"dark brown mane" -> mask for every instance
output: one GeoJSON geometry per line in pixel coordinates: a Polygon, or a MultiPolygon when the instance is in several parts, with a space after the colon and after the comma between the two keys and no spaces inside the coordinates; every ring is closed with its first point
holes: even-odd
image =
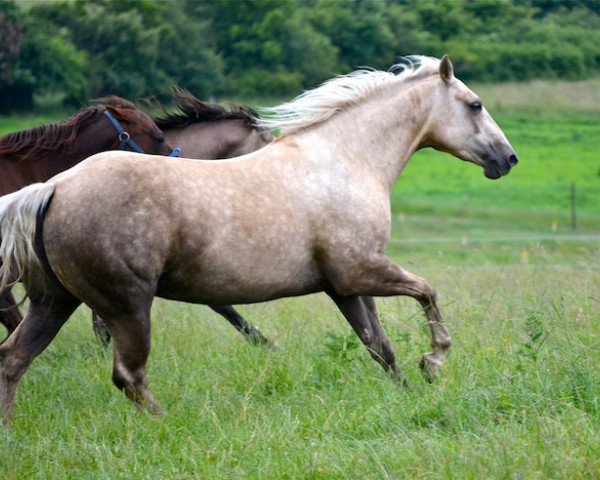
{"type": "Polygon", "coordinates": [[[0,138],[0,155],[12,155],[16,160],[31,159],[37,159],[45,154],[63,149],[67,152],[73,145],[80,129],[93,122],[104,107],[89,107],[81,110],[71,117],[61,122],[41,126],[26,130],[10,133],[0,138]]]}
{"type": "Polygon", "coordinates": [[[198,99],[187,90],[176,86],[171,95],[172,101],[176,109],[174,112],[169,110],[163,105],[157,106],[161,112],[151,117],[161,130],[165,130],[183,128],[191,124],[205,122],[209,122],[223,120],[242,120],[246,126],[256,129],[258,116],[257,112],[246,106],[236,105],[232,105],[227,108],[221,105],[205,102],[198,99]]]}

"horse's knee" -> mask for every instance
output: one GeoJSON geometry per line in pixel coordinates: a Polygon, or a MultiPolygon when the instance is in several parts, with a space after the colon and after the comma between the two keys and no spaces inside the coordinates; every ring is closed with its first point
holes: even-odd
{"type": "Polygon", "coordinates": [[[22,360],[18,357],[8,355],[0,349],[0,366],[3,384],[17,383],[27,368],[28,362],[22,360]]]}
{"type": "Polygon", "coordinates": [[[113,383],[116,387],[117,389],[121,391],[125,389],[128,383],[126,375],[125,375],[120,371],[115,368],[113,371],[112,378],[113,383]]]}

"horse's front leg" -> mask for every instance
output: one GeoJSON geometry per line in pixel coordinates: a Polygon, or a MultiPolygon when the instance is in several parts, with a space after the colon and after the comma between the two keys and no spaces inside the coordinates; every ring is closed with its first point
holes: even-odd
{"type": "Polygon", "coordinates": [[[378,255],[340,272],[334,272],[332,284],[339,295],[348,297],[353,295],[384,296],[404,295],[414,298],[420,303],[425,313],[431,332],[431,343],[432,351],[425,354],[422,359],[420,366],[428,381],[432,381],[436,372],[444,363],[447,357],[451,343],[450,336],[442,319],[436,300],[437,294],[425,279],[412,274],[396,265],[383,255],[378,255]]]}

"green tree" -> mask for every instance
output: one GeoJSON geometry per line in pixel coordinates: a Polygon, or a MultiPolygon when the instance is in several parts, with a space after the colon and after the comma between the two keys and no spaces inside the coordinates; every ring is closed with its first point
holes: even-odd
{"type": "Polygon", "coordinates": [[[20,53],[21,43],[21,35],[23,25],[18,23],[17,19],[18,15],[15,3],[4,0],[0,0],[0,80],[4,83],[9,83],[13,79],[15,66],[20,53]]]}
{"type": "Polygon", "coordinates": [[[162,5],[166,7],[159,21],[159,41],[158,64],[170,80],[170,84],[178,84],[188,89],[200,98],[207,98],[224,92],[225,79],[223,58],[217,51],[216,41],[206,18],[202,13],[195,8],[198,2],[192,0],[180,3],[168,2],[162,5]]]}
{"type": "Polygon", "coordinates": [[[331,43],[328,38],[307,22],[301,4],[289,1],[269,0],[230,2],[226,0],[218,0],[203,5],[203,14],[208,18],[217,43],[217,47],[223,58],[229,80],[226,86],[229,91],[240,95],[287,95],[297,93],[303,86],[310,86],[332,75],[337,66],[337,50],[331,43]]]}
{"type": "Polygon", "coordinates": [[[19,11],[14,2],[6,0],[0,0],[0,108],[3,112],[16,107],[20,104],[25,108],[30,108],[33,91],[31,83],[24,73],[19,68],[19,59],[21,50],[23,23],[18,21],[19,11]]]}
{"type": "MultiPolygon", "coordinates": [[[[89,59],[85,68],[89,81],[92,95],[117,94],[131,98],[135,98],[149,94],[157,90],[166,88],[167,77],[157,65],[159,41],[159,29],[144,26],[143,17],[138,9],[120,10],[114,7],[121,3],[110,0],[91,0],[85,1],[48,3],[32,8],[31,13],[40,21],[44,21],[59,29],[67,30],[76,48],[87,52],[89,59]]],[[[155,2],[141,2],[140,5],[151,4],[155,2]]]]}
{"type": "Polygon", "coordinates": [[[36,95],[53,95],[75,105],[94,95],[117,94],[133,99],[166,92],[174,83],[186,87],[200,97],[221,96],[291,96],[332,76],[364,66],[387,69],[400,55],[415,53],[438,56],[448,52],[465,80],[499,81],[538,78],[582,78],[600,72],[600,0],[444,0],[428,1],[406,0],[208,0],[50,0],[23,7],[11,0],[0,0],[0,106],[30,107],[36,95]]]}
{"type": "Polygon", "coordinates": [[[30,16],[16,24],[14,19],[18,17],[23,19],[24,15],[13,2],[3,1],[0,5],[0,36],[1,40],[0,69],[0,96],[3,109],[28,109],[32,107],[35,94],[58,94],[68,103],[78,105],[88,97],[88,83],[84,73],[85,61],[85,54],[74,47],[67,34],[42,25],[30,16]]]}
{"type": "Polygon", "coordinates": [[[74,107],[79,107],[89,99],[90,85],[86,75],[87,57],[86,52],[77,49],[65,32],[57,32],[51,33],[47,30],[38,26],[35,21],[30,21],[27,25],[20,59],[20,63],[36,94],[41,95],[57,95],[67,104],[74,107]]]}

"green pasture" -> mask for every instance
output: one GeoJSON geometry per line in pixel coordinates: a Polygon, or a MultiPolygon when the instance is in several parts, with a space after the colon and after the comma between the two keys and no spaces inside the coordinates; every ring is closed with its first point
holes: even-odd
{"type": "Polygon", "coordinates": [[[145,479],[168,478],[211,479],[403,479],[436,478],[467,479],[496,478],[557,479],[597,478],[600,470],[599,340],[600,269],[597,264],[577,268],[512,265],[497,268],[442,266],[425,274],[436,287],[455,343],[448,364],[435,385],[425,384],[416,365],[428,344],[427,327],[415,301],[397,298],[379,301],[381,317],[411,386],[406,391],[393,383],[363,349],[345,321],[323,294],[240,308],[242,312],[281,346],[273,353],[247,344],[232,328],[206,308],[157,300],[153,309],[153,348],[149,361],[149,378],[156,397],[162,404],[165,414],[156,417],[139,411],[110,383],[111,353],[102,351],[92,336],[89,312],[83,307],[26,374],[19,388],[14,426],[0,435],[0,476],[4,479],[145,479]]]}
{"type": "MultiPolygon", "coordinates": [[[[393,236],[388,252],[398,263],[429,280],[439,293],[441,307],[454,341],[450,357],[436,384],[425,384],[417,365],[429,342],[428,328],[416,302],[402,297],[378,301],[383,323],[411,387],[406,391],[394,384],[368,355],[336,308],[323,294],[240,307],[240,311],[280,346],[276,353],[249,345],[223,320],[204,307],[157,300],[153,308],[153,347],[148,366],[151,387],[165,414],[156,417],[137,410],[110,382],[111,352],[103,352],[92,336],[89,310],[82,307],[25,375],[19,388],[13,427],[0,433],[0,479],[154,479],[159,478],[222,479],[484,479],[600,479],[600,329],[600,110],[532,107],[518,109],[503,104],[500,97],[487,103],[519,155],[520,163],[506,179],[488,181],[478,167],[432,151],[419,152],[407,167],[392,194],[393,236]],[[571,184],[576,183],[577,229],[571,229],[571,184]]],[[[38,119],[0,120],[2,131],[34,125],[38,119]]]]}

